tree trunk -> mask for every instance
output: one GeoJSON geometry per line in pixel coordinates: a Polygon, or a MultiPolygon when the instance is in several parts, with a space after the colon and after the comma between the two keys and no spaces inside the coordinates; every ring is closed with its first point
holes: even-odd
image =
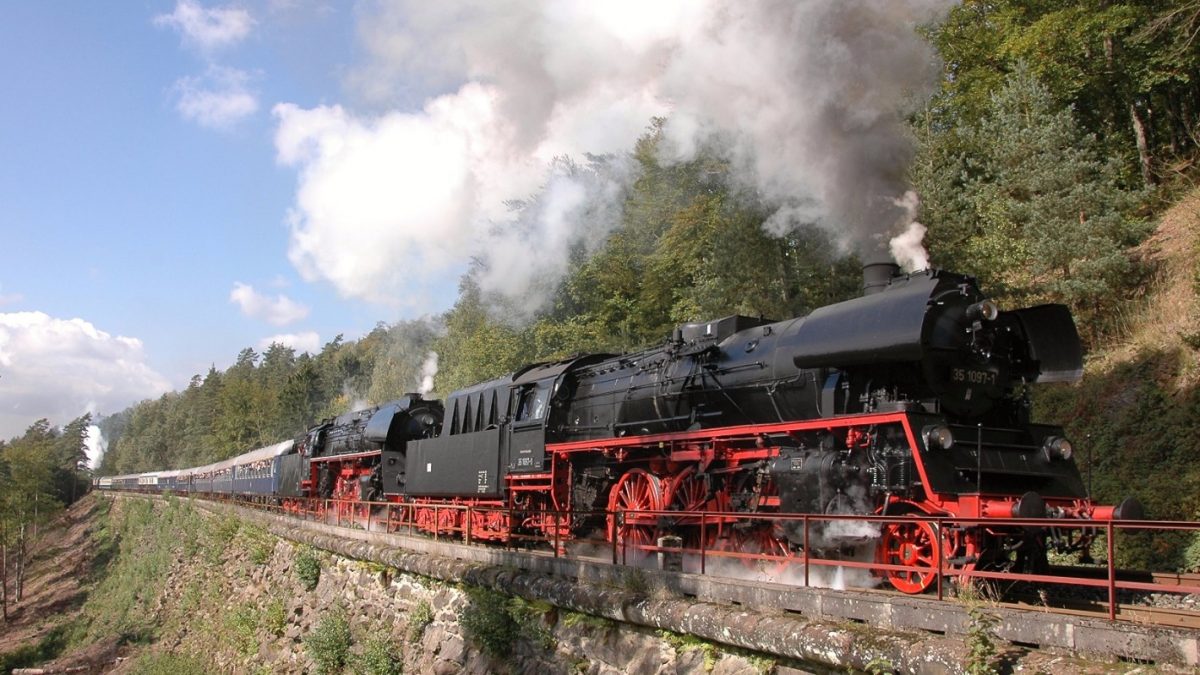
{"type": "Polygon", "coordinates": [[[8,548],[7,544],[0,543],[0,605],[3,611],[3,619],[7,624],[8,618],[8,594],[7,590],[8,586],[7,571],[8,548]]]}
{"type": "Polygon", "coordinates": [[[1146,187],[1154,187],[1155,181],[1153,173],[1152,158],[1149,152],[1145,124],[1135,103],[1131,102],[1128,106],[1136,140],[1142,177],[1146,187]]]}
{"type": "Polygon", "coordinates": [[[20,603],[23,597],[23,593],[25,541],[26,524],[22,523],[20,528],[15,565],[16,570],[15,591],[16,601],[20,603]]]}

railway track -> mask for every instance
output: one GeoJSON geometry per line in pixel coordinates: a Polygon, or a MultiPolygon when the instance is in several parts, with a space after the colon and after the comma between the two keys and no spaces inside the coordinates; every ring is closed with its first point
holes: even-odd
{"type": "MultiPolygon", "coordinates": [[[[1001,607],[1025,610],[1033,610],[1062,615],[1077,616],[1107,620],[1109,616],[1108,603],[1083,600],[1074,600],[1065,602],[1061,599],[1048,601],[1038,594],[1030,593],[1012,594],[1007,600],[997,603],[1001,607]]],[[[1116,608],[1116,616],[1117,620],[1156,626],[1177,628],[1200,629],[1200,612],[1177,608],[1128,603],[1119,603],[1116,608]]]]}

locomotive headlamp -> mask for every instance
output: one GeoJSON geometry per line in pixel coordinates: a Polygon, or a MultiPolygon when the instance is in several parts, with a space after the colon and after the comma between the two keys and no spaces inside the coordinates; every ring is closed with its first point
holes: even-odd
{"type": "Polygon", "coordinates": [[[948,450],[954,443],[953,435],[951,431],[948,427],[939,425],[926,426],[923,432],[927,447],[931,449],[937,449],[948,450]]]}
{"type": "Polygon", "coordinates": [[[993,321],[999,316],[999,309],[997,304],[991,299],[985,299],[969,306],[966,311],[967,318],[971,320],[976,320],[993,321]]]}
{"type": "Polygon", "coordinates": [[[1044,450],[1049,459],[1069,460],[1073,454],[1073,445],[1068,439],[1061,437],[1051,436],[1046,438],[1044,445],[1044,450]]]}

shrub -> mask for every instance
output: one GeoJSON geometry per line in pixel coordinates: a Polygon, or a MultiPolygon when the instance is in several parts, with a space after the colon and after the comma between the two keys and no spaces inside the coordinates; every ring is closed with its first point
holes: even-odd
{"type": "Polygon", "coordinates": [[[510,616],[517,625],[521,634],[544,650],[550,650],[555,647],[556,642],[553,636],[544,623],[543,619],[554,612],[555,608],[547,602],[529,601],[519,597],[513,597],[508,601],[507,610],[510,616]]]}
{"type": "Polygon", "coordinates": [[[257,648],[256,629],[259,622],[258,612],[254,606],[245,602],[225,617],[225,625],[232,638],[238,654],[248,656],[254,654],[257,648]]]}
{"type": "Polygon", "coordinates": [[[464,636],[483,651],[494,657],[503,658],[511,654],[513,645],[518,636],[518,626],[508,611],[508,598],[504,595],[486,588],[474,587],[466,587],[469,603],[460,611],[459,620],[464,636]]]}
{"type": "Polygon", "coordinates": [[[297,577],[306,590],[311,591],[318,585],[321,572],[321,564],[316,554],[311,547],[304,546],[300,548],[295,557],[295,569],[297,577]]]}
{"type": "Polygon", "coordinates": [[[269,560],[274,550],[274,538],[259,526],[244,525],[241,534],[245,539],[249,550],[251,562],[256,565],[263,565],[269,560]]]}
{"type": "Polygon", "coordinates": [[[434,617],[430,604],[425,600],[419,601],[410,614],[408,630],[408,639],[411,644],[419,641],[424,632],[425,628],[432,622],[434,617]]]}
{"type": "Polygon", "coordinates": [[[316,672],[323,674],[340,672],[346,664],[351,644],[351,635],[348,620],[343,608],[336,607],[324,615],[317,625],[303,640],[308,655],[316,666],[316,672]]]}
{"type": "Polygon", "coordinates": [[[271,600],[265,609],[263,620],[265,626],[270,633],[278,637],[282,635],[286,627],[286,615],[283,600],[277,597],[271,600]]]}
{"type": "Polygon", "coordinates": [[[966,671],[972,675],[994,675],[998,672],[992,662],[998,652],[995,642],[994,629],[999,620],[995,615],[987,611],[988,603],[985,590],[973,583],[968,582],[958,587],[958,597],[967,608],[970,621],[967,632],[966,641],[969,650],[966,663],[966,671]]]}
{"type": "Polygon", "coordinates": [[[375,633],[366,642],[363,649],[363,653],[354,659],[353,668],[356,675],[400,675],[402,671],[402,662],[385,634],[375,633]]]}

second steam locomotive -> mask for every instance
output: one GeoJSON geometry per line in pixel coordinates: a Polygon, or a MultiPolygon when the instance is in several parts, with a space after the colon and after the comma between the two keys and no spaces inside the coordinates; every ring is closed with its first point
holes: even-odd
{"type": "MultiPolygon", "coordinates": [[[[1072,317],[1062,304],[1001,311],[969,277],[938,270],[902,275],[891,265],[867,266],[864,296],[818,309],[807,316],[776,322],[740,316],[680,326],[661,346],[635,353],[586,355],[559,362],[530,365],[507,376],[451,393],[442,403],[415,395],[324,422],[299,439],[207,467],[152,474],[160,489],[391,501],[407,504],[418,527],[428,531],[469,531],[474,539],[503,541],[520,531],[537,531],[562,541],[600,530],[630,546],[646,546],[665,532],[727,550],[791,554],[806,545],[829,554],[864,545],[862,533],[845,534],[825,520],[771,522],[746,516],[774,514],[918,515],[886,522],[866,542],[881,563],[927,566],[937,557],[957,567],[1045,567],[1047,547],[1082,551],[1090,542],[1087,525],[1111,519],[1141,519],[1141,507],[1131,498],[1114,507],[1092,503],[1061,427],[1031,423],[1028,384],[1073,381],[1083,373],[1080,341],[1072,317]],[[1045,528],[975,525],[936,529],[921,517],[1052,519],[1045,528]],[[462,510],[436,508],[448,503],[481,507],[467,523],[462,510]]],[[[888,571],[890,584],[905,592],[924,592],[936,578],[930,572],[888,571]]]]}

